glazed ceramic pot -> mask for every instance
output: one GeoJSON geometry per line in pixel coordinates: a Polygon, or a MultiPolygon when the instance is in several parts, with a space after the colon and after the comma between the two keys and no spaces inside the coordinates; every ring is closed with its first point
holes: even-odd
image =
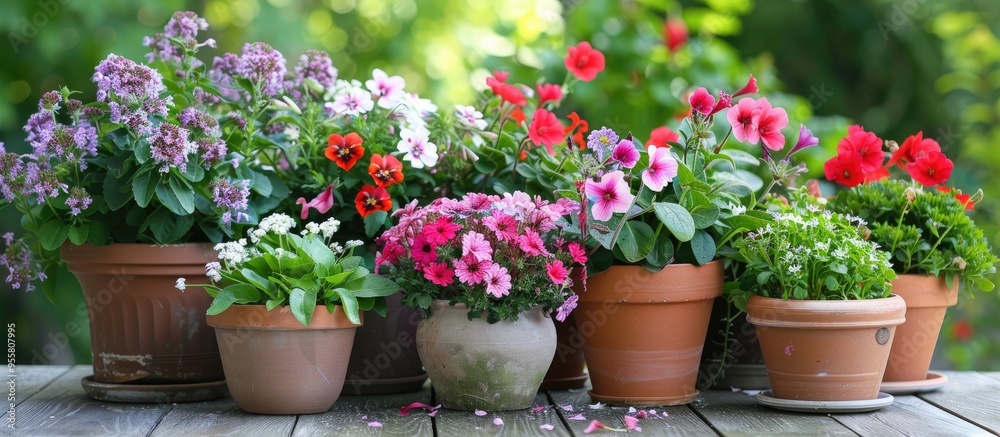
{"type": "Polygon", "coordinates": [[[367,314],[364,326],[358,328],[342,395],[364,395],[402,393],[420,390],[427,379],[416,346],[416,332],[417,326],[422,317],[420,310],[407,308],[401,302],[401,295],[397,294],[386,297],[387,308],[385,317],[372,313],[367,314]]]}
{"type": "Polygon", "coordinates": [[[556,347],[556,333],[553,321],[536,308],[520,314],[517,321],[504,320],[493,324],[487,323],[484,318],[468,319],[468,308],[464,305],[449,306],[447,301],[435,300],[432,304],[429,317],[419,323],[416,336],[418,351],[435,391],[437,402],[450,409],[497,411],[526,409],[532,406],[541,383],[551,363],[556,347]]]}
{"type": "Polygon", "coordinates": [[[854,300],[790,300],[753,296],[747,303],[748,321],[756,326],[774,397],[782,399],[814,401],[859,401],[876,399],[897,326],[903,323],[906,310],[905,302],[898,295],[880,299],[854,300]]]}
{"type": "Polygon", "coordinates": [[[208,244],[188,244],[163,246],[144,244],[113,244],[101,247],[68,245],[62,246],[61,257],[81,283],[89,319],[94,374],[93,381],[103,384],[189,384],[224,380],[224,376],[215,336],[206,324],[205,314],[213,299],[200,289],[182,292],[175,288],[176,280],[183,276],[190,283],[207,283],[205,264],[217,259],[217,253],[208,244]]]}
{"type": "Polygon", "coordinates": [[[264,305],[235,305],[220,314],[208,317],[208,324],[215,328],[229,390],[238,406],[248,412],[262,414],[311,414],[325,412],[336,402],[342,392],[357,326],[347,318],[339,305],[331,315],[324,304],[316,307],[311,324],[305,327],[296,319],[287,306],[268,311],[264,305]]]}
{"type": "Polygon", "coordinates": [[[958,281],[954,282],[952,288],[948,287],[943,277],[909,274],[902,274],[893,283],[892,292],[902,298],[906,304],[906,322],[897,327],[883,381],[888,382],[899,382],[922,381],[926,379],[937,340],[947,308],[957,304],[958,294],[958,281]]]}
{"type": "Polygon", "coordinates": [[[692,402],[699,393],[696,387],[700,360],[714,299],[723,293],[723,267],[721,262],[714,261],[702,266],[686,264],[669,265],[659,272],[653,273],[640,266],[614,266],[606,271],[589,277],[586,291],[580,294],[578,306],[574,313],[577,327],[584,340],[583,348],[593,388],[590,394],[593,401],[611,404],[645,406],[686,404],[692,402]]]}

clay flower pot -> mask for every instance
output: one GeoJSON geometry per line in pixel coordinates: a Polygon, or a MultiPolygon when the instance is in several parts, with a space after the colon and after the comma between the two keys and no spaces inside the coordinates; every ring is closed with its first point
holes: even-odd
{"type": "Polygon", "coordinates": [[[747,303],[748,321],[756,326],[774,397],[783,399],[815,401],[856,401],[876,399],[897,325],[903,323],[906,309],[904,300],[898,296],[881,299],[855,300],[790,300],[753,296],[747,303]]]}
{"type": "Polygon", "coordinates": [[[591,397],[596,402],[645,406],[686,404],[692,402],[699,393],[696,389],[699,365],[713,302],[723,292],[723,267],[721,262],[714,261],[701,267],[689,264],[669,265],[659,272],[653,273],[640,266],[614,266],[606,271],[588,278],[587,291],[580,294],[578,306],[574,313],[578,330],[584,338],[584,352],[593,387],[591,397]]]}
{"type": "Polygon", "coordinates": [[[448,409],[499,411],[525,409],[532,406],[540,385],[552,360],[556,347],[556,334],[553,321],[544,316],[540,308],[535,308],[519,315],[518,321],[503,320],[491,325],[481,318],[468,320],[468,308],[464,305],[449,306],[446,300],[435,300],[432,304],[429,317],[419,323],[417,331],[417,348],[436,393],[436,401],[448,409]]]}
{"type": "Polygon", "coordinates": [[[420,390],[427,379],[416,346],[416,332],[417,326],[422,317],[420,310],[407,308],[401,304],[401,295],[397,294],[386,298],[387,312],[385,317],[375,314],[369,314],[363,327],[358,328],[342,395],[364,395],[402,393],[420,390]]]}
{"type": "MultiPolygon", "coordinates": [[[[222,381],[224,377],[215,336],[205,323],[205,314],[213,299],[200,289],[182,292],[175,288],[177,277],[185,277],[193,283],[206,283],[205,264],[217,259],[217,253],[208,244],[188,244],[161,246],[145,244],[114,244],[104,247],[67,245],[62,247],[62,258],[81,283],[89,318],[94,375],[92,381],[102,384],[188,384],[222,381]]],[[[213,395],[218,398],[224,392],[213,395]]]]}
{"type": "Polygon", "coordinates": [[[892,292],[902,298],[906,304],[906,322],[897,327],[896,336],[891,349],[883,381],[890,382],[899,382],[922,381],[926,379],[937,340],[947,308],[957,304],[958,292],[958,281],[949,290],[943,277],[909,274],[900,275],[893,283],[892,292]]]}
{"type": "Polygon", "coordinates": [[[325,306],[317,306],[310,326],[303,326],[292,314],[288,306],[267,311],[264,305],[234,305],[220,314],[208,317],[208,324],[215,328],[229,389],[238,406],[248,412],[262,414],[311,414],[325,412],[336,402],[343,388],[357,325],[350,322],[340,306],[331,315],[325,306]]]}

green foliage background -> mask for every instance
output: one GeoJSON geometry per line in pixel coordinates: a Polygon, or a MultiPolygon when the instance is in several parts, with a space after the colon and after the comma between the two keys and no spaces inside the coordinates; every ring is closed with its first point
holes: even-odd
{"type": "MultiPolygon", "coordinates": [[[[593,82],[579,85],[559,115],[575,110],[595,128],[605,125],[645,138],[654,127],[665,124],[676,129],[675,115],[685,109],[681,92],[695,85],[735,91],[752,72],[773,103],[787,108],[792,119],[786,134],[794,142],[798,122],[805,122],[823,142],[804,154],[815,178],[851,120],[886,138],[900,141],[919,130],[938,141],[960,169],[952,177],[952,184],[970,193],[981,186],[988,195],[973,215],[996,247],[1000,241],[1000,224],[994,219],[1000,207],[1000,154],[994,151],[1000,139],[1000,2],[989,0],[815,0],[515,0],[499,2],[467,0],[329,0],[321,1],[265,0],[132,1],[118,0],[7,0],[2,7],[0,30],[7,40],[0,47],[0,138],[10,150],[25,151],[22,127],[43,92],[65,85],[93,96],[92,68],[110,52],[138,60],[146,52],[141,37],[159,31],[174,10],[192,10],[209,19],[209,35],[219,41],[219,53],[239,50],[244,42],[264,40],[283,52],[291,64],[308,48],[329,50],[342,78],[366,78],[374,67],[405,77],[408,89],[430,97],[443,108],[472,101],[492,68],[511,69],[513,80],[534,84],[541,65],[550,65],[546,78],[557,81],[565,45],[588,40],[607,55],[607,70],[593,82]],[[671,55],[662,43],[663,20],[667,16],[682,17],[691,30],[691,39],[682,51],[671,55]]],[[[0,288],[0,318],[17,324],[18,362],[89,362],[88,334],[79,291],[64,285],[52,306],[38,293],[29,295],[0,288]]],[[[1000,370],[1000,319],[990,316],[1000,310],[998,295],[991,292],[970,300],[967,294],[949,316],[934,366],[1000,370]],[[954,329],[971,323],[972,337],[954,329]]],[[[0,231],[17,230],[17,218],[9,208],[0,213],[0,231]]]]}

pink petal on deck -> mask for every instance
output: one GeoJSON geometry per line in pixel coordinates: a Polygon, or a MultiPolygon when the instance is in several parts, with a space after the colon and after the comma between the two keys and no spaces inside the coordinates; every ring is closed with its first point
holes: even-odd
{"type": "Polygon", "coordinates": [[[500,418],[498,417],[494,419],[493,424],[497,426],[503,426],[504,424],[503,420],[500,418]]]}
{"type": "Polygon", "coordinates": [[[435,417],[439,410],[438,409],[434,409],[427,415],[430,417],[435,417]]]}
{"type": "Polygon", "coordinates": [[[571,405],[564,405],[559,407],[565,411],[570,412],[574,411],[574,407],[571,405]]]}
{"type": "Polygon", "coordinates": [[[636,418],[641,419],[646,419],[648,416],[646,411],[645,410],[641,410],[636,414],[636,418]]]}
{"type": "Polygon", "coordinates": [[[549,431],[554,430],[554,426],[550,424],[542,424],[544,425],[540,425],[540,429],[547,430],[549,431]]]}
{"type": "Polygon", "coordinates": [[[602,429],[606,427],[603,424],[597,420],[593,420],[589,425],[583,432],[585,434],[589,434],[596,430],[597,429],[602,429]]]}
{"type": "Polygon", "coordinates": [[[583,414],[576,414],[576,415],[568,417],[567,420],[574,420],[583,421],[587,420],[584,416],[583,414]]]}
{"type": "Polygon", "coordinates": [[[413,409],[418,408],[428,410],[435,410],[436,408],[426,404],[418,402],[414,402],[410,404],[401,408],[400,413],[401,416],[405,416],[413,409]]]}
{"type": "Polygon", "coordinates": [[[373,422],[369,422],[368,425],[369,427],[378,428],[382,428],[383,426],[383,424],[379,422],[375,421],[373,422]]]}
{"type": "Polygon", "coordinates": [[[545,410],[548,407],[544,406],[537,406],[531,409],[532,413],[538,413],[545,410]]]}
{"type": "Polygon", "coordinates": [[[623,419],[627,429],[635,429],[637,426],[639,421],[640,420],[635,417],[631,416],[624,416],[624,418],[623,419]]]}
{"type": "Polygon", "coordinates": [[[485,411],[476,409],[474,413],[477,416],[483,416],[487,415],[487,412],[485,411]]]}

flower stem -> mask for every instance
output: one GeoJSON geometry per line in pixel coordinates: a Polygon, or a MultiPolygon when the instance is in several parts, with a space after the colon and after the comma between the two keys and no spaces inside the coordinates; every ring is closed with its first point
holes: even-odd
{"type": "Polygon", "coordinates": [[[733,132],[733,128],[731,126],[730,128],[723,140],[717,145],[713,151],[716,154],[720,153],[733,132]]]}

